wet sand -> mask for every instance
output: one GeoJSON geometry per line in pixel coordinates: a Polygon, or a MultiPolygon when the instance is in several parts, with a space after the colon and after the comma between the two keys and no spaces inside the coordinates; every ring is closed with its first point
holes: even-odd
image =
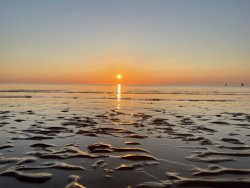
{"type": "Polygon", "coordinates": [[[121,96],[116,96],[116,86],[58,86],[28,85],[6,85],[2,84],[0,90],[0,185],[4,187],[87,187],[91,188],[110,187],[250,187],[250,165],[249,161],[250,153],[250,88],[232,88],[192,87],[188,88],[174,87],[148,87],[122,86],[121,96]]]}

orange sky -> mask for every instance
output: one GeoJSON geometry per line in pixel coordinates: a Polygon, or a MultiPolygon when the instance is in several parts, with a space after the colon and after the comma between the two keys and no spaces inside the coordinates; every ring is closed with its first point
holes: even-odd
{"type": "Polygon", "coordinates": [[[130,84],[218,84],[216,83],[222,84],[226,82],[231,83],[240,83],[249,80],[249,73],[248,69],[243,70],[234,66],[226,68],[213,66],[209,67],[200,66],[196,66],[188,64],[184,66],[178,63],[168,62],[162,64],[151,63],[144,59],[137,59],[117,57],[99,57],[91,60],[87,60],[91,66],[86,67],[82,60],[70,63],[66,62],[62,66],[46,65],[42,64],[39,66],[35,64],[30,65],[28,69],[24,66],[17,69],[16,67],[11,68],[7,67],[1,70],[0,80],[4,81],[19,82],[46,83],[68,83],[91,84],[113,84],[117,82],[116,77],[117,74],[122,74],[123,76],[121,83],[130,84]],[[10,78],[9,75],[13,75],[10,78]]]}

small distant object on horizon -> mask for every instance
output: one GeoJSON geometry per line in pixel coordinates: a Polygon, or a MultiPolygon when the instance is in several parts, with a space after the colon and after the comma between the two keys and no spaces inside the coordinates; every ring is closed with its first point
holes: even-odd
{"type": "MultiPolygon", "coordinates": [[[[245,85],[243,82],[239,85],[242,87],[246,86],[245,85]]],[[[227,87],[228,85],[228,83],[225,83],[224,86],[227,87]]]]}

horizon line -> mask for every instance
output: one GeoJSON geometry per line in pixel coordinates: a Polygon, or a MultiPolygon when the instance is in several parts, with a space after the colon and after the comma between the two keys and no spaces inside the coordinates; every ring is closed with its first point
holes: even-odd
{"type": "Polygon", "coordinates": [[[32,82],[28,81],[24,82],[2,81],[0,81],[0,84],[28,84],[47,85],[114,85],[118,84],[127,85],[146,85],[150,86],[154,85],[163,86],[163,85],[170,86],[187,85],[186,86],[194,85],[192,86],[202,86],[217,85],[222,85],[226,87],[235,86],[243,86],[240,84],[244,84],[244,86],[249,86],[249,84],[248,82],[244,83],[245,82],[240,82],[234,83],[236,82],[231,83],[227,82],[223,83],[123,83],[119,82],[113,83],[83,83],[63,82],[65,83],[59,82],[32,82]],[[228,85],[225,85],[226,84],[228,85]]]}

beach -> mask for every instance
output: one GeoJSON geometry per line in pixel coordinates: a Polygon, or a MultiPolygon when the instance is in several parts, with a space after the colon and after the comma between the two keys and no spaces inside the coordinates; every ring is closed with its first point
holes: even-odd
{"type": "Polygon", "coordinates": [[[20,187],[86,187],[90,188],[111,187],[217,187],[250,187],[250,92],[250,87],[200,86],[159,86],[113,85],[64,85],[20,84],[0,84],[0,185],[5,188],[20,187]]]}

